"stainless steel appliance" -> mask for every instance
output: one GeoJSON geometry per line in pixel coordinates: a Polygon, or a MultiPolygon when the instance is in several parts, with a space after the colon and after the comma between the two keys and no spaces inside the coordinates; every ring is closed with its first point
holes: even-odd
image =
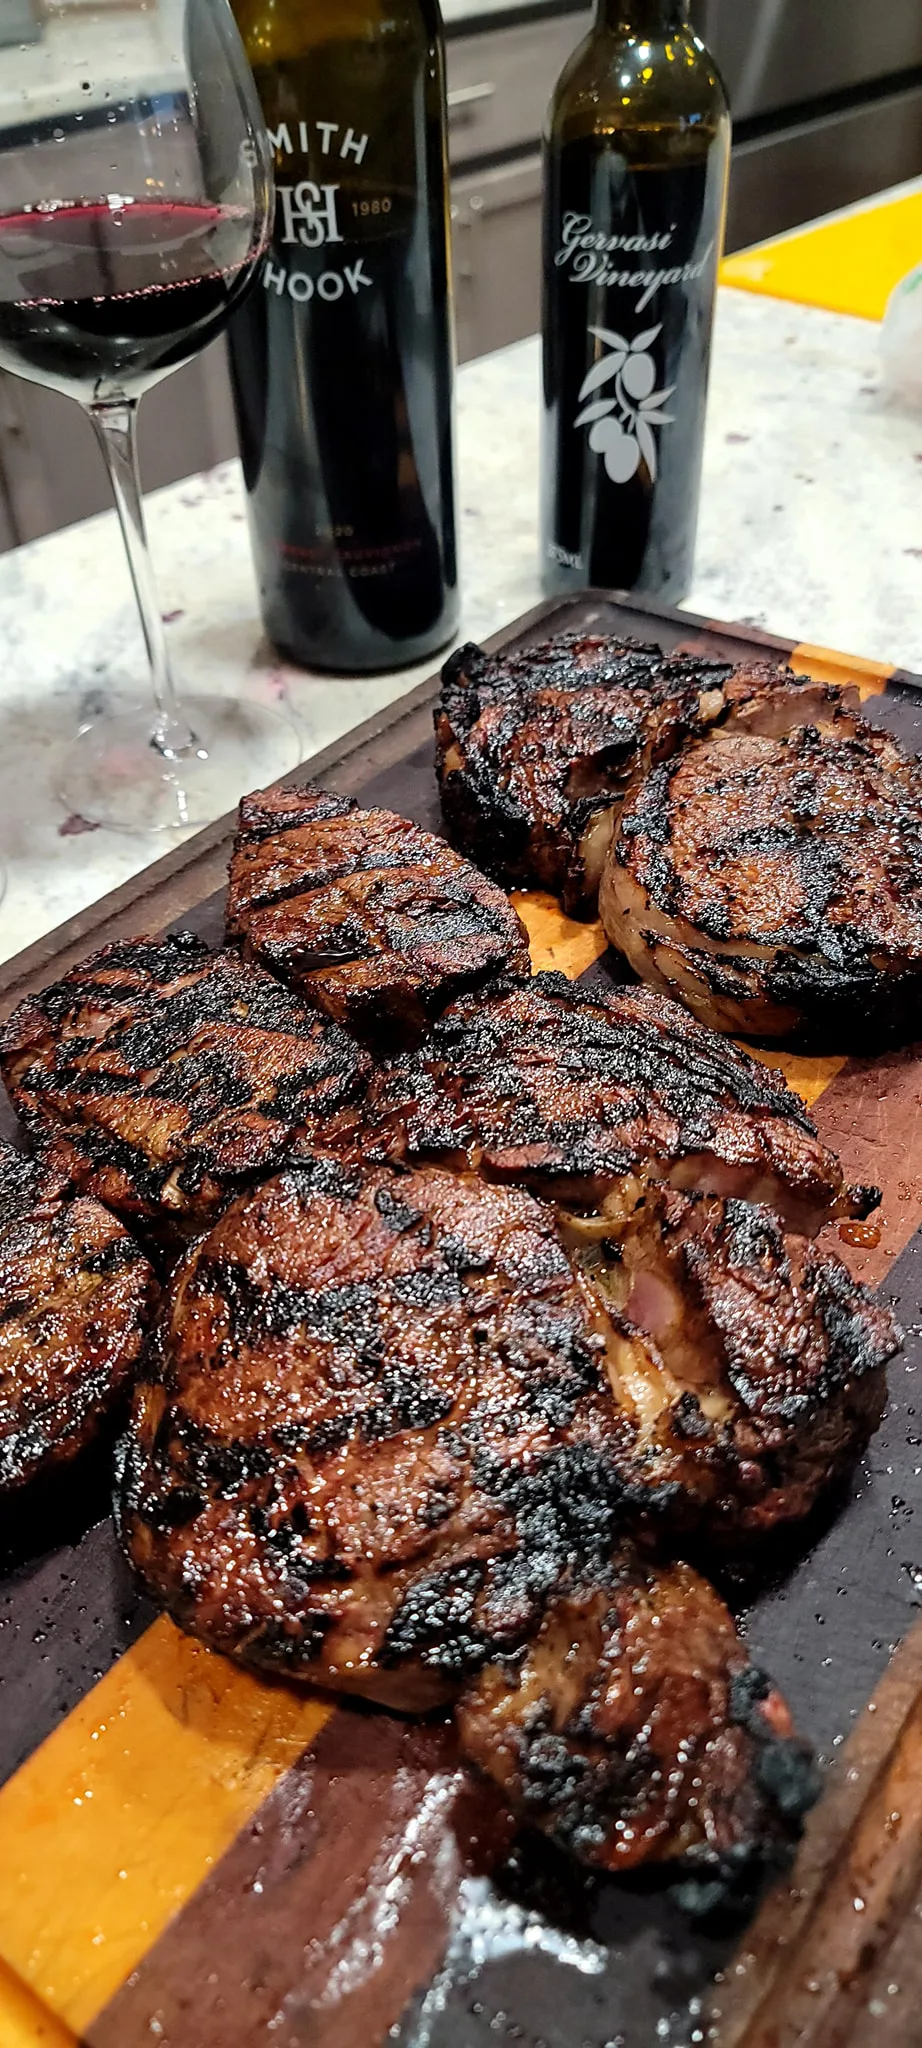
{"type": "Polygon", "coordinates": [[[730,249],[761,239],[922,172],[922,5],[916,0],[784,0],[701,0],[697,14],[706,40],[717,55],[730,90],[736,132],[728,237],[730,249]]]}

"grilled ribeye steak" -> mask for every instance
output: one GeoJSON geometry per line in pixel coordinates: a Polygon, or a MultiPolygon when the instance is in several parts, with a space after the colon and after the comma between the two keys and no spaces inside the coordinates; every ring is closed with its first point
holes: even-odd
{"type": "Polygon", "coordinates": [[[502,983],[450,1007],[421,1048],[375,1075],[369,1097],[370,1144],[375,1153],[396,1163],[429,1158],[480,1172],[492,1180],[520,1181],[562,1202],[622,1207],[624,1175],[665,1181],[678,1187],[769,1202],[793,1229],[812,1233],[833,1215],[865,1215],[879,1198],[875,1189],[845,1189],[840,1163],[820,1141],[803,1105],[780,1076],[696,1022],[677,1004],[636,986],[600,993],[543,972],[524,984],[502,983]]]}
{"type": "Polygon", "coordinates": [[[583,1252],[587,1269],[623,1316],[620,1337],[606,1352],[606,1367],[619,1408],[633,1423],[629,1474],[639,1493],[648,1487],[650,1509],[708,1546],[761,1535],[803,1518],[860,1453],[880,1419],[886,1392],[884,1368],[902,1340],[892,1317],[834,1256],[785,1237],[770,1210],[738,1200],[695,1199],[660,1188],[648,1191],[613,1246],[592,1245],[583,1252]]]}
{"type": "Polygon", "coordinates": [[[227,915],[228,935],[243,940],[246,954],[289,980],[315,1005],[376,1049],[415,1042],[446,1003],[504,970],[527,975],[530,969],[526,931],[503,893],[440,839],[384,809],[365,810],[316,786],[297,790],[265,790],[243,799],[231,865],[227,915]]]}
{"type": "Polygon", "coordinates": [[[768,1687],[750,1671],[725,1609],[687,1569],[664,1574],[641,1562],[622,1531],[628,1500],[612,1463],[622,1426],[599,1364],[613,1333],[606,1309],[568,1261],[547,1210],[522,1190],[499,1189],[431,1167],[400,1176],[317,1158],[239,1199],[185,1259],[173,1280],[154,1366],[139,1387],[122,1453],[117,1511],[122,1539],[146,1587],[187,1630],[255,1667],[417,1711],[445,1702],[486,1661],[491,1668],[466,1696],[461,1723],[464,1746],[528,1812],[578,1853],[617,1868],[630,1825],[639,1824],[634,1862],[689,1854],[719,1878],[730,1855],[765,1853],[793,1834],[811,1791],[778,1700],[755,1712],[768,1687]],[[538,1687],[574,1707],[554,1745],[538,1710],[538,1687]],[[666,1792],[653,1773],[681,1767],[689,1766],[666,1792]],[[572,1742],[571,1796],[563,1781],[563,1749],[572,1742]],[[773,1725],[780,1738],[773,1769],[764,1765],[773,1725]],[[499,1767],[514,1726],[514,1771],[499,1767]],[[633,1686],[617,1715],[618,1675],[633,1686]],[[502,1687],[528,1694],[497,1702],[502,1687]],[[691,1786],[700,1778],[696,1826],[691,1786]]]}
{"type": "Polygon", "coordinates": [[[768,1861],[782,1860],[820,1786],[807,1749],[794,1737],[788,1707],[763,1673],[750,1663],[728,1611],[711,1587],[684,1564],[659,1570],[626,1549],[606,1580],[574,1589],[554,1599],[523,1657],[490,1663],[466,1688],[455,1712],[463,1749],[498,1784],[513,1807],[581,1859],[615,1872],[683,1858],[691,1880],[689,1901],[700,1909],[712,1905],[722,1875],[740,1904],[768,1861]]]}
{"type": "Polygon", "coordinates": [[[599,1361],[614,1334],[606,1309],[567,1257],[549,1212],[524,1191],[493,1188],[431,1167],[400,1176],[317,1159],[240,1198],[186,1257],[174,1278],[160,1330],[159,1363],[138,1388],[125,1453],[119,1513],[124,1541],[145,1585],[183,1626],[248,1664],[417,1711],[437,1703],[492,1649],[516,1644],[536,1617],[542,1595],[576,1555],[605,1560],[614,1546],[622,1490],[610,1454],[622,1426],[599,1361]]]}
{"type": "Polygon", "coordinates": [[[731,667],[699,656],[666,655],[659,647],[601,637],[563,636],[510,656],[490,655],[472,643],[451,656],[443,669],[441,702],[436,713],[436,766],[447,833],[453,845],[505,886],[536,885],[560,895],[570,914],[593,910],[614,821],[640,748],[650,744],[654,751],[678,730],[698,729],[722,707],[721,686],[731,667]]]}
{"type": "Polygon", "coordinates": [[[352,1142],[371,1063],[354,1041],[258,968],[229,953],[211,953],[197,938],[182,934],[160,940],[143,937],[110,945],[17,1009],[3,1032],[0,1061],[9,1096],[28,1130],[41,1142],[53,1141],[56,1156],[75,1184],[127,1215],[176,1227],[185,1234],[202,1226],[241,1184],[273,1169],[291,1148],[308,1139],[332,1149],[352,1142]]]}
{"type": "Polygon", "coordinates": [[[138,1360],[144,1336],[154,1314],[158,1292],[152,1271],[126,1229],[97,1202],[85,1196],[73,1197],[63,1176],[2,1146],[0,1150],[0,1491],[20,1486],[40,1472],[69,1460],[90,1441],[127,1387],[138,1360]]]}
{"type": "Polygon", "coordinates": [[[722,731],[758,733],[766,737],[778,737],[806,724],[843,737],[861,728],[860,695],[856,684],[836,685],[796,674],[787,667],[768,664],[756,664],[737,668],[722,689],[723,705],[718,722],[722,731]]]}
{"type": "Polygon", "coordinates": [[[599,906],[607,935],[645,982],[679,996],[703,1023],[769,1041],[845,1047],[916,1035],[922,1020],[922,766],[887,735],[831,701],[819,723],[796,723],[804,708],[800,692],[793,691],[738,708],[725,728],[681,746],[672,758],[653,764],[628,795],[603,879],[599,906]]]}

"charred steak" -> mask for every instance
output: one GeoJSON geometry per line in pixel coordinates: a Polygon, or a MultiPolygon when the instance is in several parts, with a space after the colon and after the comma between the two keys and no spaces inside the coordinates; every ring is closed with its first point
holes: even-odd
{"type": "Polygon", "coordinates": [[[55,1155],[75,1183],[123,1214],[189,1233],[203,1225],[240,1185],[273,1169],[290,1147],[308,1139],[332,1149],[352,1139],[371,1064],[350,1038],[259,969],[228,953],[213,954],[189,933],[160,940],[141,938],[112,944],[16,1010],[0,1041],[0,1063],[10,1098],[30,1133],[42,1142],[54,1141],[55,1155]]]}
{"type": "Polygon", "coordinates": [[[608,1557],[620,1495],[609,1454],[621,1424],[598,1360],[612,1334],[608,1313],[566,1255],[548,1211],[524,1191],[492,1188],[432,1167],[399,1177],[382,1170],[362,1173],[328,1159],[289,1171],[234,1203],[177,1270],[161,1323],[159,1364],[138,1387],[125,1457],[119,1516],[127,1548],[146,1585],[183,1626],[246,1663],[415,1710],[435,1705],[490,1649],[522,1640],[548,1582],[555,1583],[573,1548],[608,1557]]]}
{"type": "Polygon", "coordinates": [[[833,1215],[865,1215],[879,1197],[874,1189],[846,1189],[838,1160],[821,1142],[803,1106],[780,1076],[693,1020],[678,1004],[633,986],[600,993],[546,972],[523,984],[497,983],[490,991],[454,1004],[421,1047],[375,1076],[369,1098],[370,1143],[377,1154],[396,1163],[434,1158],[504,1181],[520,1181],[564,1203],[595,1205],[617,1215],[625,1199],[624,1176],[666,1181],[675,1187],[768,1202],[792,1229],[813,1233],[833,1215]]]}
{"type": "Polygon", "coordinates": [[[452,844],[505,886],[536,885],[559,895],[570,914],[593,910],[614,820],[640,749],[651,743],[654,750],[677,730],[699,730],[722,706],[721,687],[730,665],[694,656],[666,655],[659,647],[601,637],[564,636],[510,656],[492,656],[471,643],[452,655],[442,671],[442,696],[436,715],[436,766],[447,833],[452,844]]]}
{"type": "Polygon", "coordinates": [[[703,1023],[767,1041],[846,1047],[917,1035],[922,1021],[922,764],[904,754],[891,736],[854,716],[827,691],[826,713],[815,723],[803,723],[803,694],[793,689],[738,708],[724,729],[690,741],[638,779],[623,808],[618,836],[608,855],[599,904],[606,934],[645,982],[681,997],[703,1023]]]}
{"type": "Polygon", "coordinates": [[[555,1598],[523,1656],[489,1663],[466,1687],[455,1714],[464,1751],[499,1784],[510,1805],[581,1859],[615,1873],[682,1857],[688,1866],[688,1903],[700,1909],[714,1903],[713,1887],[722,1869],[738,1901],[752,1891],[766,1862],[780,1859],[820,1788],[808,1752],[793,1736],[789,1709],[767,1678],[749,1661],[730,1614],[711,1587],[684,1564],[658,1570],[627,1549],[621,1551],[608,1575],[555,1598]]]}
{"type": "Polygon", "coordinates": [[[886,1390],[884,1368],[902,1341],[892,1317],[834,1256],[784,1238],[776,1217],[766,1208],[737,1200],[694,1199],[662,1188],[648,1191],[614,1245],[585,1248],[586,1269],[623,1317],[619,1338],[606,1352],[606,1367],[620,1410],[633,1421],[629,1478],[673,1528],[710,1547],[757,1536],[802,1519],[863,1450],[882,1413],[886,1390]]]}
{"type": "Polygon", "coordinates": [[[117,1513],[124,1542],[145,1585],[186,1629],[254,1666],[417,1711],[445,1701],[486,1661],[490,1668],[467,1691],[460,1720],[463,1745],[525,1811],[579,1854],[611,1866],[690,1855],[710,1877],[791,1839],[814,1790],[782,1704],[750,1666],[721,1602],[684,1567],[665,1574],[640,1561],[622,1533],[623,1499],[610,1457],[621,1426],[599,1366],[611,1330],[606,1311],[566,1258],[548,1212],[522,1190],[498,1189],[430,1167],[401,1177],[316,1159],[239,1199],[179,1267],[162,1320],[157,1364],[139,1387],[123,1452],[117,1513]]]}
{"type": "Polygon", "coordinates": [[[124,1227],[91,1197],[72,1197],[63,1176],[2,1146],[0,1150],[0,1492],[19,1487],[50,1466],[69,1460],[90,1441],[129,1383],[156,1306],[157,1290],[151,1269],[124,1227]]]}
{"type": "Polygon", "coordinates": [[[503,893],[441,840],[385,809],[362,810],[352,801],[309,786],[298,790],[265,790],[243,799],[231,865],[227,917],[229,937],[243,940],[245,953],[294,983],[307,999],[378,1050],[417,1041],[433,1018],[454,997],[505,970],[527,975],[530,971],[526,931],[503,893]]]}

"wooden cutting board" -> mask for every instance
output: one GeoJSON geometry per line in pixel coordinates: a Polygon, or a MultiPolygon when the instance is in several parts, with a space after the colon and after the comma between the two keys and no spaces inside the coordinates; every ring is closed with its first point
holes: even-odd
{"type": "MultiPolygon", "coordinates": [[[[0,1523],[0,2048],[151,2048],[497,2048],[642,2048],[712,2039],[729,2048],[922,2040],[914,1926],[922,1892],[922,1636],[890,1663],[922,1600],[922,1506],[917,1540],[912,1517],[922,1498],[922,1130],[922,1056],[911,1049],[874,1061],[845,1059],[834,1046],[823,1059],[776,1058],[843,1156],[849,1176],[884,1186],[882,1214],[872,1230],[833,1233],[835,1248],[894,1305],[908,1333],[886,1420],[844,1499],[783,1556],[743,1617],[754,1651],[775,1674],[829,1769],[829,1791],[813,1820],[794,1894],[785,1885],[752,1930],[720,1933],[691,1927],[660,1882],[598,1879],[512,1827],[494,1795],[461,1764],[446,1722],[417,1723],[257,1681],[184,1637],[140,1599],[119,1557],[108,1516],[105,1459],[58,1486],[43,1507],[0,1523]]],[[[177,925],[216,940],[232,822],[226,819],[0,970],[0,1013],[111,937],[177,925]]],[[[491,643],[507,647],[568,629],[618,631],[736,659],[772,651],[817,677],[860,680],[870,715],[922,750],[922,701],[911,678],[816,649],[594,595],[541,608],[491,643]]],[[[439,829],[430,729],[434,681],[312,761],[302,773],[439,829]]],[[[549,897],[515,898],[529,929],[534,964],[605,982],[620,975],[598,926],[570,922],[549,897]]]]}

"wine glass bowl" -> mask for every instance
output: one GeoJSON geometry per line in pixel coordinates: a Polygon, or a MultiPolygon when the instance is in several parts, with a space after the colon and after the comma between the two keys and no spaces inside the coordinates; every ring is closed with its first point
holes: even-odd
{"type": "Polygon", "coordinates": [[[107,461],[151,666],[155,706],[110,708],[80,732],[62,769],[61,794],[69,809],[96,823],[140,831],[205,822],[229,806],[245,787],[283,772],[298,759],[297,735],[285,719],[255,703],[209,695],[177,701],[146,543],[135,447],[136,412],[141,394],[212,340],[253,281],[268,241],[272,212],[271,156],[255,90],[228,0],[54,0],[45,9],[40,40],[4,54],[0,140],[0,368],[69,394],[86,408],[107,461]]]}

